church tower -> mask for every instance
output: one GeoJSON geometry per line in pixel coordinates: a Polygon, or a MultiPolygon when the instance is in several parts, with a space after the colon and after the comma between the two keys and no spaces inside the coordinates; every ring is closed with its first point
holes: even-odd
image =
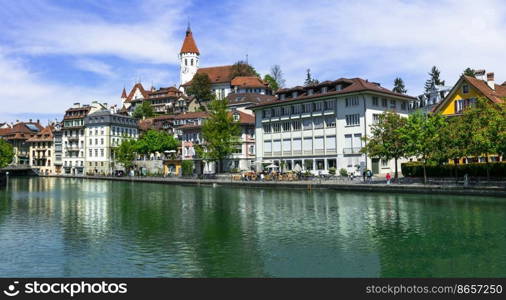
{"type": "Polygon", "coordinates": [[[184,40],[179,56],[180,60],[180,84],[186,83],[190,81],[196,73],[199,67],[199,56],[200,54],[196,44],[193,38],[191,29],[189,23],[184,40]]]}

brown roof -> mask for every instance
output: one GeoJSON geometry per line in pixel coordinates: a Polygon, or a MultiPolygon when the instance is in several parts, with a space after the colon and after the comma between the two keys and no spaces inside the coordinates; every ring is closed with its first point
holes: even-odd
{"type": "Polygon", "coordinates": [[[4,136],[9,134],[11,132],[12,128],[0,128],[0,136],[4,136]]]}
{"type": "Polygon", "coordinates": [[[43,127],[39,124],[41,123],[31,122],[18,122],[11,127],[13,128],[8,128],[8,130],[3,133],[4,138],[9,140],[13,140],[17,139],[26,140],[32,137],[43,129],[43,127]],[[30,125],[36,129],[35,131],[30,129],[27,125],[30,125]]]}
{"type": "Polygon", "coordinates": [[[27,142],[39,142],[52,141],[53,139],[53,126],[49,125],[41,130],[40,132],[36,134],[32,137],[27,140],[27,142]]]}
{"type": "Polygon", "coordinates": [[[349,79],[345,78],[341,78],[334,81],[325,81],[324,84],[320,84],[306,87],[297,86],[293,88],[289,88],[278,90],[275,94],[284,94],[296,91],[303,91],[295,98],[288,98],[284,100],[280,100],[276,99],[272,101],[259,104],[252,107],[253,108],[275,104],[322,97],[323,96],[329,96],[368,91],[381,93],[399,97],[406,98],[412,100],[416,100],[416,98],[405,94],[397,93],[382,87],[375,83],[359,78],[355,78],[349,79]],[[313,89],[316,87],[332,85],[335,86],[338,84],[342,84],[341,90],[333,89],[328,89],[326,93],[315,93],[311,95],[306,94],[308,89],[313,89]]]}
{"type": "Polygon", "coordinates": [[[202,127],[202,125],[190,123],[191,124],[187,124],[179,126],[178,129],[183,131],[186,130],[197,129],[202,127]]]}
{"type": "Polygon", "coordinates": [[[180,51],[180,53],[195,53],[200,54],[196,44],[193,38],[192,33],[190,28],[188,27],[182,47],[180,51]]]}
{"type": "Polygon", "coordinates": [[[208,113],[206,112],[202,112],[198,111],[200,112],[188,112],[176,115],[174,118],[175,119],[181,120],[182,119],[189,119],[204,118],[208,116],[208,113]]]}
{"type": "Polygon", "coordinates": [[[239,116],[239,123],[245,125],[254,124],[255,122],[255,116],[241,111],[236,111],[232,112],[229,112],[229,115],[237,114],[238,112],[239,116]]]}
{"type": "Polygon", "coordinates": [[[124,87],[121,95],[121,99],[127,98],[127,96],[125,88],[124,87]]]}
{"type": "Polygon", "coordinates": [[[246,103],[258,104],[267,102],[276,101],[277,99],[275,96],[271,95],[266,95],[254,93],[230,93],[227,97],[228,105],[231,106],[241,104],[248,104],[246,103]]]}
{"type": "Polygon", "coordinates": [[[506,97],[506,86],[494,84],[494,90],[490,88],[486,81],[482,80],[472,77],[464,75],[463,75],[466,81],[468,82],[477,89],[485,96],[491,100],[496,103],[501,103],[505,101],[502,98],[506,97]]]}
{"type": "Polygon", "coordinates": [[[264,88],[266,87],[266,83],[265,83],[259,78],[255,76],[237,76],[231,81],[231,85],[233,86],[237,86],[245,88],[247,87],[252,88],[264,88]]]}
{"type": "MultiPolygon", "coordinates": [[[[207,74],[210,80],[211,84],[216,83],[226,83],[231,82],[232,79],[233,67],[232,65],[228,65],[226,66],[220,66],[203,68],[199,68],[197,71],[198,74],[207,74]]],[[[190,81],[184,84],[183,85],[183,86],[187,86],[191,85],[191,79],[190,81]]]]}
{"type": "Polygon", "coordinates": [[[126,98],[125,102],[131,102],[135,93],[135,92],[138,88],[144,98],[148,98],[148,94],[147,92],[144,88],[141,83],[136,83],[132,88],[130,92],[126,98]]]}

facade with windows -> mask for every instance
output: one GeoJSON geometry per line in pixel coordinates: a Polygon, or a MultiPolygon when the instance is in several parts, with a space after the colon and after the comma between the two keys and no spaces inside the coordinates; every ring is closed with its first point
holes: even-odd
{"type": "Polygon", "coordinates": [[[122,166],[115,166],[115,161],[113,149],[121,144],[124,140],[131,139],[137,139],[139,134],[137,122],[134,118],[127,116],[118,114],[108,109],[101,109],[87,115],[84,120],[85,132],[85,141],[86,147],[85,154],[86,158],[85,163],[85,173],[92,175],[109,175],[113,174],[114,170],[122,166]]]}
{"type": "Polygon", "coordinates": [[[294,170],[310,171],[314,173],[326,173],[331,168],[338,170],[343,168],[350,172],[360,173],[366,169],[371,169],[375,174],[391,172],[394,168],[394,161],[382,161],[377,158],[371,158],[359,152],[365,142],[364,137],[370,133],[370,125],[377,121],[381,113],[391,110],[407,117],[409,110],[409,103],[415,98],[402,94],[395,93],[374,83],[358,78],[326,81],[316,85],[278,90],[276,100],[250,107],[255,112],[256,148],[256,168],[261,169],[262,165],[274,163],[285,171],[294,170]]]}
{"type": "Polygon", "coordinates": [[[32,168],[36,170],[41,174],[46,175],[55,174],[54,159],[55,152],[54,149],[54,137],[53,133],[54,127],[53,125],[49,125],[36,134],[31,138],[26,141],[29,145],[30,164],[32,168]]]}

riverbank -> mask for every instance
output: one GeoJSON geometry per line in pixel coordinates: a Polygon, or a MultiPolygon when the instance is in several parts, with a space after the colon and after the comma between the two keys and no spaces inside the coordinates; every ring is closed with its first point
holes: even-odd
{"type": "Polygon", "coordinates": [[[314,189],[327,189],[343,191],[375,192],[388,193],[434,194],[461,195],[485,196],[500,197],[506,197],[506,186],[469,186],[467,187],[455,185],[433,185],[411,184],[393,184],[389,185],[380,183],[367,184],[363,183],[351,183],[347,181],[330,181],[320,180],[298,181],[269,181],[265,182],[259,181],[238,181],[223,179],[203,179],[181,178],[141,177],[118,177],[96,176],[62,176],[48,175],[40,177],[53,177],[116,181],[139,182],[165,184],[188,185],[198,185],[209,186],[218,185],[247,188],[281,188],[313,190],[314,189]]]}

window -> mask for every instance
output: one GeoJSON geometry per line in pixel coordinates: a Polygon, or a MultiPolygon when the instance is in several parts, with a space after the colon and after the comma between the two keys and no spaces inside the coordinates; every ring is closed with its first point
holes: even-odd
{"type": "Polygon", "coordinates": [[[291,105],[292,114],[299,114],[301,110],[301,105],[293,105],[292,107],[291,105]]]}
{"type": "Polygon", "coordinates": [[[285,116],[290,114],[290,106],[286,106],[282,107],[282,115],[285,116]]]}
{"type": "Polygon", "coordinates": [[[274,140],[273,143],[272,149],[274,153],[279,152],[281,152],[281,140],[274,140]]]}
{"type": "Polygon", "coordinates": [[[272,152],[272,145],[271,141],[264,141],[264,152],[272,152]]]}
{"type": "Polygon", "coordinates": [[[297,131],[301,130],[301,122],[299,121],[293,121],[292,124],[293,131],[297,131]]]}
{"type": "Polygon", "coordinates": [[[336,136],[334,135],[332,136],[327,136],[326,139],[326,144],[325,144],[327,151],[335,151],[336,149],[336,136]]]}
{"type": "Polygon", "coordinates": [[[263,127],[264,133],[269,133],[271,132],[271,128],[270,124],[264,124],[263,127]]]}
{"type": "Polygon", "coordinates": [[[323,136],[317,136],[319,137],[315,137],[314,142],[314,148],[317,150],[323,150],[324,148],[324,140],[323,136]]]}
{"type": "Polygon", "coordinates": [[[389,167],[388,162],[389,164],[389,161],[385,159],[381,159],[381,164],[382,168],[387,168],[389,167]]]}
{"type": "Polygon", "coordinates": [[[191,59],[190,62],[191,66],[193,66],[193,59],[191,59]]]}
{"type": "Polygon", "coordinates": [[[377,106],[379,105],[379,101],[378,97],[372,97],[372,102],[373,106],[377,106]]]}
{"type": "Polygon", "coordinates": [[[345,100],[345,105],[346,107],[351,106],[355,106],[359,104],[359,101],[358,96],[349,96],[351,97],[346,97],[345,100]]]}
{"type": "Polygon", "coordinates": [[[313,139],[312,137],[308,137],[303,139],[303,149],[305,153],[310,153],[312,152],[313,144],[313,139]]]}
{"type": "Polygon", "coordinates": [[[292,151],[291,150],[291,140],[289,139],[284,139],[283,141],[282,148],[283,146],[283,151],[288,152],[292,151]]]}
{"type": "Polygon", "coordinates": [[[286,132],[290,131],[290,122],[284,122],[283,125],[283,131],[286,132]]]}
{"type": "Polygon", "coordinates": [[[360,115],[358,114],[353,114],[351,115],[346,115],[346,126],[356,126],[360,125],[360,115]]]}
{"type": "Polygon", "coordinates": [[[311,130],[312,128],[312,120],[310,119],[304,119],[302,123],[303,127],[303,130],[311,130]]]}
{"type": "Polygon", "coordinates": [[[293,150],[296,151],[300,152],[302,149],[302,142],[301,138],[294,138],[292,143],[293,147],[293,150]]]}
{"type": "Polygon", "coordinates": [[[390,101],[390,108],[396,108],[397,104],[396,106],[396,100],[392,99],[390,101]]]}
{"type": "Polygon", "coordinates": [[[250,145],[248,149],[249,149],[249,154],[254,155],[255,153],[255,147],[254,145],[250,145]]]}
{"type": "Polygon", "coordinates": [[[462,88],[462,92],[465,94],[469,93],[469,86],[467,84],[463,84],[462,88]]]}
{"type": "Polygon", "coordinates": [[[185,66],[189,65],[188,64],[186,57],[185,60],[185,66]]]}
{"type": "Polygon", "coordinates": [[[401,104],[401,110],[406,110],[406,108],[407,106],[405,101],[402,101],[401,104]]]}
{"type": "Polygon", "coordinates": [[[281,114],[281,109],[280,107],[276,107],[275,109],[274,107],[274,117],[279,117],[281,114]]]}
{"type": "Polygon", "coordinates": [[[92,157],[93,156],[93,152],[91,148],[89,151],[89,156],[92,157]]]}
{"type": "Polygon", "coordinates": [[[98,149],[95,149],[95,157],[98,157],[98,149]]]}
{"type": "Polygon", "coordinates": [[[234,113],[233,116],[233,120],[235,121],[239,121],[240,117],[241,116],[237,113],[234,113]]]}
{"type": "Polygon", "coordinates": [[[327,117],[325,120],[326,127],[328,128],[332,128],[336,127],[336,121],[334,117],[327,117]]]}
{"type": "Polygon", "coordinates": [[[382,115],[379,114],[373,114],[373,124],[378,124],[380,120],[380,116],[382,115]]]}
{"type": "Polygon", "coordinates": [[[314,121],[314,128],[316,129],[320,129],[324,127],[323,119],[321,117],[319,118],[315,118],[314,121]]]}
{"type": "Polygon", "coordinates": [[[104,139],[102,137],[101,139],[101,145],[105,144],[104,143],[104,139]]]}
{"type": "Polygon", "coordinates": [[[325,168],[325,164],[323,159],[318,159],[315,161],[316,165],[316,169],[319,170],[324,170],[325,168]]]}
{"type": "Polygon", "coordinates": [[[302,110],[303,113],[310,113],[311,111],[312,106],[311,103],[307,103],[303,105],[302,110]]]}
{"type": "Polygon", "coordinates": [[[387,107],[387,103],[388,103],[386,98],[382,98],[382,105],[383,107],[387,107]]]}
{"type": "Polygon", "coordinates": [[[273,132],[280,132],[281,130],[281,124],[279,123],[273,123],[272,128],[273,126],[273,132]]]}
{"type": "Polygon", "coordinates": [[[104,157],[104,149],[100,149],[101,157],[104,157]]]}
{"type": "Polygon", "coordinates": [[[334,110],[335,101],[331,100],[328,100],[324,102],[324,109],[327,110],[334,110]]]}
{"type": "Polygon", "coordinates": [[[322,111],[323,107],[323,103],[321,102],[317,102],[313,103],[313,111],[317,112],[322,111]]]}

